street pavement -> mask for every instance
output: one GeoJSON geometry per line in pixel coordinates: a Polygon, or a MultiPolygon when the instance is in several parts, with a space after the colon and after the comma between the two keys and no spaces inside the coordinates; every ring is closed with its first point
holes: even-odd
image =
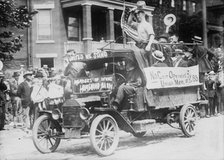
{"type": "Polygon", "coordinates": [[[90,146],[90,142],[88,138],[80,139],[62,140],[58,148],[54,153],[46,154],[42,154],[37,151],[33,144],[32,139],[30,134],[28,134],[20,128],[14,128],[11,126],[6,126],[4,131],[0,131],[0,160],[74,160],[87,160],[85,159],[93,160],[134,160],[224,160],[224,115],[219,115],[221,116],[200,119],[197,123],[197,132],[195,136],[190,138],[185,137],[181,131],[170,127],[166,124],[157,124],[153,125],[151,130],[148,131],[145,137],[141,138],[136,138],[130,134],[122,131],[120,133],[120,138],[119,145],[114,154],[106,157],[101,157],[96,154],[90,146]]]}

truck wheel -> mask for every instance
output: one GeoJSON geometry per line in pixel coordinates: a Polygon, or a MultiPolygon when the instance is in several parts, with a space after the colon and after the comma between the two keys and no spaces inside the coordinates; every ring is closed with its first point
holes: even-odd
{"type": "Polygon", "coordinates": [[[193,105],[187,104],[188,105],[184,105],[181,109],[180,114],[180,125],[183,132],[187,137],[190,137],[195,135],[195,130],[196,122],[195,124],[197,116],[195,109],[193,105]]]}
{"type": "Polygon", "coordinates": [[[114,118],[111,116],[107,114],[103,114],[105,115],[100,115],[95,118],[92,123],[90,130],[90,138],[91,144],[94,149],[98,155],[102,156],[106,156],[110,155],[114,152],[118,145],[119,141],[119,137],[118,133],[119,129],[117,124],[114,118]]]}
{"type": "Polygon", "coordinates": [[[59,126],[57,126],[50,117],[46,115],[42,115],[36,120],[33,126],[33,137],[32,135],[33,142],[38,151],[39,151],[42,153],[48,153],[53,152],[56,150],[60,143],[61,138],[57,138],[58,134],[60,131],[59,126]]]}

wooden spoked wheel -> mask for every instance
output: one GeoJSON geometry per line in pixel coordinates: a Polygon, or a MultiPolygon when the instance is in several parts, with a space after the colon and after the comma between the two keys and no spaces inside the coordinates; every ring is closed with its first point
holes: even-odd
{"type": "Polygon", "coordinates": [[[53,123],[53,119],[46,115],[41,115],[35,122],[33,128],[33,138],[32,136],[33,142],[34,144],[38,151],[39,151],[42,153],[47,153],[54,152],[57,148],[60,143],[60,141],[61,139],[56,136],[58,136],[60,131],[59,126],[56,125],[58,124],[53,123]]]}
{"type": "Polygon", "coordinates": [[[190,137],[195,135],[195,128],[196,124],[197,114],[193,105],[187,104],[188,105],[184,105],[181,109],[180,114],[180,125],[183,132],[187,137],[190,137]]]}
{"type": "Polygon", "coordinates": [[[119,139],[118,131],[119,131],[118,125],[113,117],[107,114],[103,114],[105,115],[100,115],[96,117],[93,121],[91,125],[90,132],[90,139],[92,147],[93,147],[97,154],[101,155],[102,156],[106,156],[110,155],[114,152],[118,145],[119,139]]]}

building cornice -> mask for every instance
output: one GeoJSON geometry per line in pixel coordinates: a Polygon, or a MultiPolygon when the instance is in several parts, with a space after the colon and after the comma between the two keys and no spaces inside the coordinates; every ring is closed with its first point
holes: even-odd
{"type": "MultiPolygon", "coordinates": [[[[88,3],[86,4],[93,5],[102,7],[113,8],[118,10],[122,10],[124,9],[124,5],[130,7],[134,7],[137,5],[134,3],[127,2],[123,3],[123,1],[119,0],[61,0],[62,8],[67,8],[69,7],[82,5],[88,3]]],[[[150,6],[146,6],[145,9],[146,12],[150,12],[154,11],[154,7],[150,6]]]]}

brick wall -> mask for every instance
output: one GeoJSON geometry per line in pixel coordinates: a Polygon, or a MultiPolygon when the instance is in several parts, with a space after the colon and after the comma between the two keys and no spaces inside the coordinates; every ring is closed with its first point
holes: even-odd
{"type": "Polygon", "coordinates": [[[32,52],[32,56],[33,66],[36,67],[40,67],[40,58],[37,57],[37,55],[45,54],[46,55],[55,54],[58,56],[54,58],[54,64],[56,69],[61,69],[63,66],[64,43],[66,41],[67,41],[66,31],[62,14],[62,11],[59,0],[47,0],[49,1],[43,0],[33,0],[32,5],[33,8],[37,5],[41,5],[43,6],[47,4],[53,4],[55,8],[52,8],[52,17],[53,41],[48,43],[41,43],[37,41],[37,15],[34,19],[32,26],[32,52]]]}

